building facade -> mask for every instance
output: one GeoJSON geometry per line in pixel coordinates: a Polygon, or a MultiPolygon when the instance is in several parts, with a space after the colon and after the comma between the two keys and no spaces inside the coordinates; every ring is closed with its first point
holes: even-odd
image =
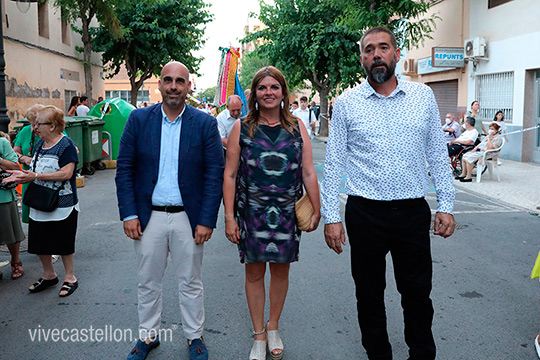
{"type": "MultiPolygon", "coordinates": [[[[540,124],[540,23],[538,19],[540,15],[540,2],[536,0],[441,0],[434,3],[430,10],[430,14],[437,13],[440,17],[432,40],[427,40],[421,48],[409,51],[407,57],[406,74],[409,79],[427,84],[432,87],[437,99],[442,118],[449,111],[460,118],[474,100],[478,100],[480,104],[480,117],[486,126],[492,121],[496,112],[500,110],[504,112],[508,132],[523,130],[540,124]],[[441,47],[463,48],[465,62],[463,67],[445,68],[432,68],[431,57],[434,50],[441,47]]],[[[508,140],[501,152],[501,157],[517,161],[540,163],[540,130],[534,129],[508,135],[508,140]]]]}
{"type": "MultiPolygon", "coordinates": [[[[10,128],[16,125],[16,121],[24,117],[27,108],[37,103],[56,106],[66,111],[73,95],[84,95],[85,89],[83,61],[83,55],[77,51],[75,47],[83,47],[81,36],[73,31],[69,23],[61,19],[61,10],[52,6],[48,1],[40,3],[20,3],[12,1],[1,0],[3,12],[2,19],[6,68],[6,101],[10,123],[10,128]]],[[[95,53],[91,57],[93,81],[93,97],[104,96],[103,70],[100,55],[95,53]]]]}
{"type": "MultiPolygon", "coordinates": [[[[128,102],[131,102],[131,85],[126,68],[122,66],[118,74],[111,78],[105,80],[105,99],[116,98],[120,98],[128,102]]],[[[138,107],[145,103],[151,105],[161,101],[162,99],[158,86],[158,77],[154,76],[143,82],[142,86],[139,90],[137,96],[137,104],[133,105],[138,107]]]]}

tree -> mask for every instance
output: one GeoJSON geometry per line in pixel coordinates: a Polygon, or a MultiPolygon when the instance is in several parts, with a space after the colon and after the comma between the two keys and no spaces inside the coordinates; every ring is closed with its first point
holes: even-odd
{"type": "Polygon", "coordinates": [[[244,56],[241,60],[241,66],[239,69],[239,77],[241,86],[243,90],[250,89],[252,80],[258,70],[271,64],[268,58],[262,57],[256,52],[251,52],[244,56]]]}
{"type": "Polygon", "coordinates": [[[377,26],[385,26],[395,33],[399,46],[410,49],[424,42],[425,38],[432,38],[430,34],[435,30],[436,22],[440,18],[437,14],[433,14],[429,17],[425,17],[425,13],[429,10],[432,0],[331,0],[339,6],[343,6],[345,10],[340,18],[341,22],[353,29],[362,31],[367,28],[377,26]]]}
{"type": "Polygon", "coordinates": [[[117,38],[121,37],[122,33],[118,20],[114,11],[114,6],[111,1],[103,0],[80,0],[76,1],[70,0],[53,0],[53,5],[61,9],[61,17],[71,22],[81,21],[82,27],[80,28],[72,26],[73,29],[81,34],[83,45],[83,49],[76,49],[83,53],[83,62],[85,81],[85,94],[92,102],[92,80],[91,61],[92,47],[90,23],[96,17],[100,24],[104,26],[104,31],[108,32],[110,36],[117,38]]]}
{"type": "Polygon", "coordinates": [[[198,97],[202,98],[201,99],[201,101],[205,101],[206,98],[206,102],[214,103],[213,102],[216,92],[216,86],[214,86],[209,88],[208,88],[201,92],[199,92],[198,97]]]}
{"type": "MultiPolygon", "coordinates": [[[[328,113],[328,99],[330,95],[336,95],[348,87],[354,86],[364,74],[360,61],[360,51],[358,43],[362,35],[360,31],[374,25],[391,25],[398,29],[405,24],[401,17],[415,17],[426,11],[427,7],[415,7],[410,4],[417,0],[275,0],[273,6],[261,2],[259,20],[268,27],[245,37],[242,41],[247,42],[262,39],[261,44],[256,51],[261,57],[268,57],[271,63],[283,71],[291,87],[303,85],[307,79],[320,95],[321,114],[328,113]],[[362,10],[377,12],[362,18],[355,18],[355,10],[352,4],[363,5],[362,10]],[[394,14],[398,15],[398,20],[394,22],[394,14]],[[386,4],[392,4],[389,8],[385,8],[386,4]]],[[[320,135],[328,135],[328,124],[325,117],[321,117],[320,135]]],[[[415,31],[409,33],[413,39],[421,39],[415,31]]],[[[419,0],[421,5],[427,0],[419,0]]],[[[423,22],[421,28],[427,24],[423,22]]]]}
{"type": "MultiPolygon", "coordinates": [[[[358,74],[363,72],[359,59],[360,53],[357,43],[360,39],[361,34],[336,21],[342,14],[345,8],[340,4],[334,4],[325,0],[274,0],[275,6],[271,6],[261,2],[259,20],[267,26],[261,30],[247,36],[243,41],[247,42],[262,38],[261,44],[256,51],[260,57],[268,58],[271,63],[282,71],[286,77],[290,88],[304,86],[307,79],[320,95],[321,114],[326,114],[328,110],[328,99],[330,94],[337,93],[338,89],[355,85],[359,78],[358,74]]],[[[328,131],[328,125],[325,118],[321,117],[321,135],[326,135],[328,131]]]]}
{"type": "Polygon", "coordinates": [[[201,0],[125,0],[123,4],[116,8],[117,17],[124,31],[124,38],[115,38],[102,28],[95,29],[95,48],[103,52],[103,60],[109,73],[106,77],[111,78],[118,73],[124,64],[131,84],[131,104],[136,105],[138,91],[146,80],[153,75],[159,75],[163,65],[172,60],[181,61],[193,73],[197,72],[201,59],[194,57],[193,52],[200,49],[204,43],[204,25],[212,20],[212,15],[207,10],[209,6],[201,0]]]}

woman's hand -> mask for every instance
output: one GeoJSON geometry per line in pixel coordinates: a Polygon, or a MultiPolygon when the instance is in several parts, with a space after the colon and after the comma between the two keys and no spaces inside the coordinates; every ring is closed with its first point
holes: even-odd
{"type": "Polygon", "coordinates": [[[314,213],[311,218],[310,227],[309,226],[308,232],[311,232],[317,229],[318,226],[321,218],[321,216],[320,212],[318,213],[314,213]]]}
{"type": "Polygon", "coordinates": [[[21,156],[20,158],[20,162],[28,166],[30,166],[31,160],[32,162],[32,157],[26,156],[21,156]]]}
{"type": "Polygon", "coordinates": [[[226,225],[225,231],[227,239],[234,244],[239,244],[240,235],[239,234],[239,228],[237,223],[235,219],[231,217],[231,218],[226,217],[225,221],[226,225]]]}
{"type": "Polygon", "coordinates": [[[30,183],[31,182],[35,180],[35,173],[33,172],[22,170],[7,170],[7,172],[13,174],[2,181],[6,183],[16,182],[20,184],[30,183]]]}

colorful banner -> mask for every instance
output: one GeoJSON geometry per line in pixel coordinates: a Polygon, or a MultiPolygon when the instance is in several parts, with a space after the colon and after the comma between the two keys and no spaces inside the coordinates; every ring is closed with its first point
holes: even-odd
{"type": "Polygon", "coordinates": [[[214,104],[219,111],[225,110],[228,97],[234,94],[240,96],[244,105],[242,111],[242,116],[247,115],[247,101],[239,81],[237,74],[238,61],[240,56],[239,49],[231,48],[220,48],[221,52],[221,59],[218,80],[216,88],[216,94],[214,100],[214,104]]]}

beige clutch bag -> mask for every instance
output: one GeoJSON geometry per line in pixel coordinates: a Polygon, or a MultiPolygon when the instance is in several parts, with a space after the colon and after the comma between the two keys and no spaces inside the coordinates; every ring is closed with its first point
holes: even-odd
{"type": "Polygon", "coordinates": [[[297,221],[298,228],[303,231],[309,230],[312,215],[314,214],[314,210],[306,192],[295,204],[295,209],[297,221]]]}

